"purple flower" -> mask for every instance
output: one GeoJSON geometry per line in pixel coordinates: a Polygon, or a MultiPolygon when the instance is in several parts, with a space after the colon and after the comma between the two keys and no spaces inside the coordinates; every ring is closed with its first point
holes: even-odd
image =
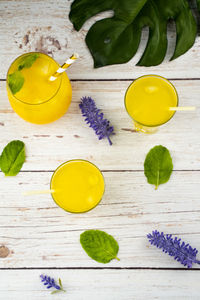
{"type": "Polygon", "coordinates": [[[61,285],[56,284],[55,279],[52,278],[46,275],[41,274],[40,277],[41,278],[41,282],[43,282],[43,283],[47,288],[48,289],[53,288],[57,289],[51,293],[54,293],[62,291],[66,292],[65,291],[63,288],[62,283],[60,278],[59,280],[59,284],[61,285]]]}
{"type": "Polygon", "coordinates": [[[185,266],[189,268],[191,268],[193,263],[195,263],[200,264],[200,261],[196,260],[196,256],[198,252],[199,251],[195,249],[197,248],[193,248],[188,244],[183,243],[185,242],[181,242],[181,239],[176,237],[172,238],[172,234],[166,234],[165,236],[163,232],[160,233],[156,230],[151,233],[153,234],[148,234],[147,237],[148,238],[150,243],[163,250],[163,252],[168,253],[169,255],[174,257],[174,259],[178,261],[185,266]]]}
{"type": "Polygon", "coordinates": [[[100,140],[104,138],[108,139],[110,145],[112,145],[112,143],[110,139],[110,136],[114,134],[114,128],[108,124],[111,124],[108,120],[103,118],[103,113],[97,108],[95,103],[93,99],[90,97],[82,97],[79,106],[81,110],[82,114],[85,118],[86,123],[94,130],[99,139],[100,140]]]}

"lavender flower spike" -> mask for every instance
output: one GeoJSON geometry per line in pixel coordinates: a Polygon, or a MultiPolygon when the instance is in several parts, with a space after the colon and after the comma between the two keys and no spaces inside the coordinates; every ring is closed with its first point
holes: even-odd
{"type": "Polygon", "coordinates": [[[60,278],[59,280],[59,284],[60,285],[56,284],[55,279],[52,278],[46,275],[41,274],[40,276],[41,280],[46,287],[48,289],[53,288],[57,289],[53,291],[52,294],[62,291],[65,292],[65,290],[63,288],[62,283],[60,278]]]}
{"type": "Polygon", "coordinates": [[[148,238],[150,243],[163,250],[163,252],[168,253],[169,255],[174,257],[174,259],[178,261],[185,266],[189,268],[191,268],[193,263],[195,263],[200,264],[200,261],[196,259],[196,254],[197,256],[198,250],[195,249],[197,248],[193,248],[188,244],[186,244],[176,237],[172,238],[172,234],[166,234],[165,236],[163,232],[161,232],[161,233],[156,230],[151,233],[153,234],[148,234],[147,237],[148,238]]]}
{"type": "Polygon", "coordinates": [[[114,128],[108,124],[111,124],[108,120],[103,118],[103,113],[97,108],[95,103],[93,99],[90,97],[82,97],[79,106],[81,110],[82,114],[85,118],[86,123],[94,130],[99,139],[100,140],[104,138],[108,139],[110,145],[112,145],[112,143],[110,139],[110,136],[114,134],[114,128]]]}

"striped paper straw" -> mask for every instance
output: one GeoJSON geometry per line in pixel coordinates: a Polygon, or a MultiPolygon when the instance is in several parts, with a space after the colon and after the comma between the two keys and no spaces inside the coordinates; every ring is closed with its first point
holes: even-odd
{"type": "Polygon", "coordinates": [[[49,79],[51,81],[53,81],[57,79],[70,65],[74,63],[74,61],[80,56],[76,53],[74,54],[68,59],[67,60],[49,79]]]}

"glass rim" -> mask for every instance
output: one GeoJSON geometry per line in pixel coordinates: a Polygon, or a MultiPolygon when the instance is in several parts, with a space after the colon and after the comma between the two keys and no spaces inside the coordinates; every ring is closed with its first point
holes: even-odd
{"type": "Polygon", "coordinates": [[[139,122],[132,117],[129,113],[126,104],[126,96],[129,89],[136,81],[142,78],[147,77],[155,77],[159,78],[168,82],[174,90],[176,95],[177,101],[176,106],[174,107],[178,107],[179,103],[179,98],[178,93],[175,87],[171,82],[171,81],[164,77],[159,75],[153,74],[147,74],[149,75],[144,75],[140,76],[131,82],[127,89],[126,90],[124,98],[124,104],[126,111],[133,121],[139,124],[140,125],[147,127],[157,127],[165,124],[170,121],[173,117],[175,115],[176,111],[174,111],[172,115],[167,121],[154,125],[147,125],[140,122],[139,122]]]}
{"type": "Polygon", "coordinates": [[[10,65],[8,70],[7,72],[6,79],[6,83],[7,87],[11,93],[14,98],[21,103],[25,104],[26,105],[35,106],[39,106],[48,102],[54,98],[59,91],[61,86],[62,80],[62,74],[58,77],[60,77],[60,83],[55,93],[48,99],[43,101],[44,102],[36,103],[30,103],[23,101],[15,96],[12,92],[8,84],[8,78],[9,72],[11,68],[12,65],[20,58],[29,54],[33,54],[36,53],[41,54],[49,58],[55,62],[59,68],[60,66],[53,58],[45,53],[35,51],[31,51],[31,52],[24,53],[21,55],[15,58],[10,65]]]}
{"type": "Polygon", "coordinates": [[[90,211],[96,207],[98,206],[102,199],[105,193],[105,179],[103,174],[99,168],[93,163],[87,160],[83,159],[71,159],[66,161],[57,167],[55,171],[53,173],[51,177],[50,184],[50,191],[51,189],[52,181],[54,176],[56,173],[62,166],[67,164],[71,162],[76,162],[80,161],[85,162],[95,167],[100,173],[102,177],[104,185],[104,187],[102,195],[100,199],[95,206],[87,210],[79,212],[75,212],[68,210],[67,210],[62,207],[58,205],[53,196],[53,193],[51,193],[51,196],[56,205],[65,211],[71,213],[76,214],[80,214],[85,213],[90,211]]]}

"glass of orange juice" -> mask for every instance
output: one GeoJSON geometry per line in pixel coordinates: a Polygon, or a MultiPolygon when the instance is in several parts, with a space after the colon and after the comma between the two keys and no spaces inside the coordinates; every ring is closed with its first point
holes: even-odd
{"type": "Polygon", "coordinates": [[[104,193],[105,186],[104,182],[104,178],[101,172],[95,165],[88,161],[79,159],[68,161],[59,166],[54,173],[51,179],[50,188],[52,197],[56,204],[60,207],[69,212],[74,213],[81,213],[86,212],[96,207],[101,200],[104,193]]]}
{"type": "Polygon", "coordinates": [[[160,76],[156,75],[146,75],[141,77],[140,77],[131,83],[126,92],[125,97],[125,106],[128,113],[134,122],[135,128],[136,131],[140,131],[146,133],[154,133],[157,129],[157,127],[164,124],[170,120],[176,112],[169,109],[178,106],[178,96],[177,92],[175,88],[170,81],[160,76]]]}
{"type": "Polygon", "coordinates": [[[9,100],[12,107],[17,114],[26,121],[37,124],[43,124],[52,122],[59,118],[66,113],[71,101],[72,91],[70,82],[65,72],[60,75],[55,81],[50,81],[49,79],[57,70],[60,66],[54,59],[45,54],[37,52],[30,52],[18,57],[11,65],[7,74],[7,91],[9,100]]]}

